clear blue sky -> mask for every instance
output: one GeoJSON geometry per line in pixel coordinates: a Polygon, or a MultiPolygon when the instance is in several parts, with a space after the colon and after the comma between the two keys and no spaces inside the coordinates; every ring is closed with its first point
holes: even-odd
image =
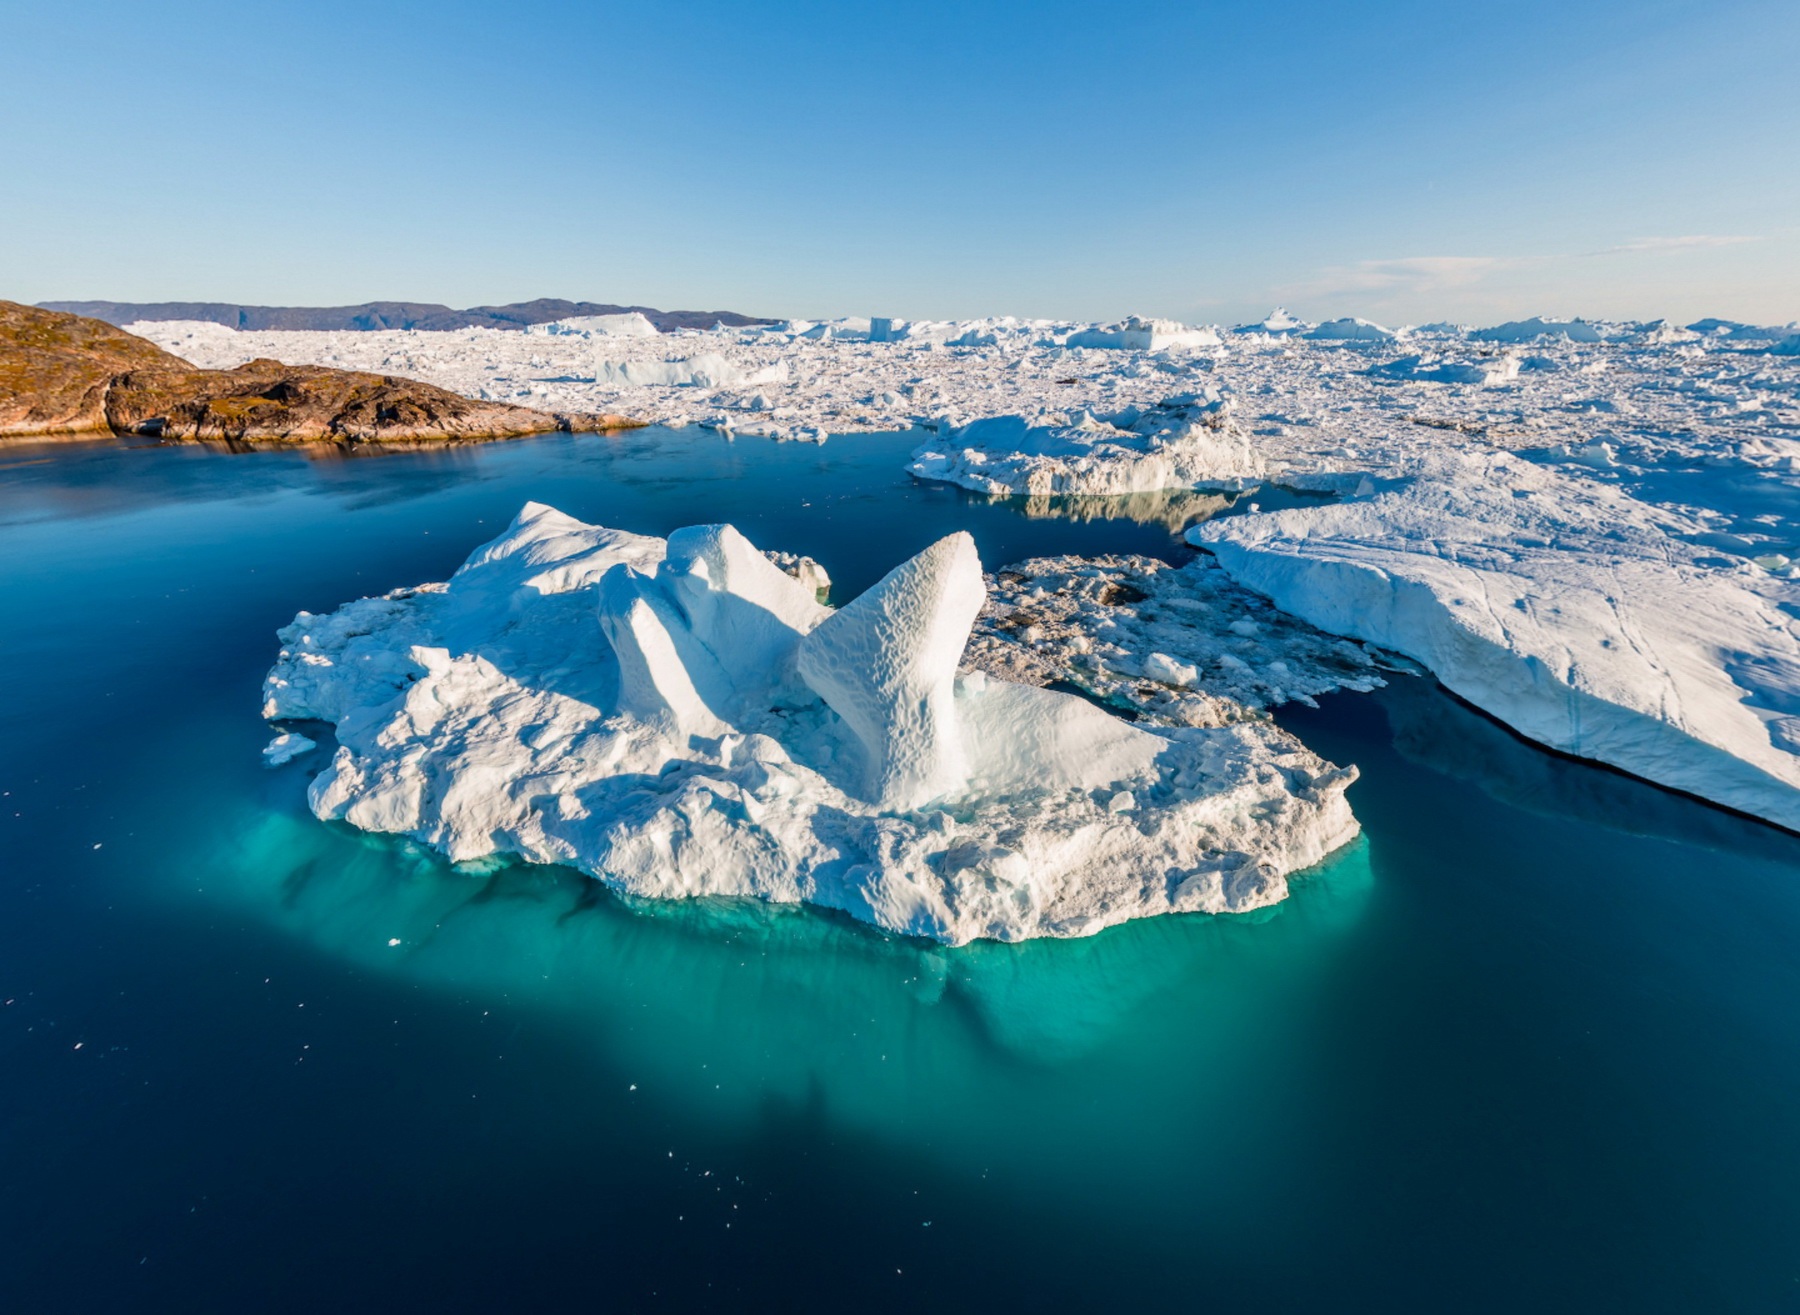
{"type": "Polygon", "coordinates": [[[1117,316],[1132,311],[1210,321],[1259,316],[1278,300],[1313,318],[1350,312],[1392,321],[1546,314],[1800,318],[1800,4],[1797,0],[1240,3],[613,3],[342,0],[0,0],[0,297],[191,299],[307,304],[407,298],[460,305],[547,296],[784,314],[1117,316]]]}

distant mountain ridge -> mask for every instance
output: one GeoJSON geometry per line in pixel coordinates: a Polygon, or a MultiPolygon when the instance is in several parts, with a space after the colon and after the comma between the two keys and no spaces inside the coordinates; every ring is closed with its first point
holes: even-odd
{"type": "Polygon", "coordinates": [[[389,329],[449,330],[472,327],[514,329],[579,316],[641,313],[662,332],[683,328],[709,329],[718,324],[737,327],[779,322],[728,311],[663,311],[650,307],[612,305],[544,298],[522,303],[457,309],[434,303],[374,302],[338,307],[283,307],[204,302],[127,303],[107,301],[51,301],[38,304],[43,309],[95,318],[120,327],[138,321],[199,320],[244,330],[338,330],[369,331],[389,329]]]}

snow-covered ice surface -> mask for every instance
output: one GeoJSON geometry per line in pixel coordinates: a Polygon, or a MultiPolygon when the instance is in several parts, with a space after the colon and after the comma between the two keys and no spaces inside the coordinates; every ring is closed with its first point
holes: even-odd
{"type": "MultiPolygon", "coordinates": [[[[795,439],[924,428],[914,473],[993,493],[1026,495],[1025,515],[1080,514],[1079,497],[1154,499],[1173,530],[1219,491],[1264,480],[1378,509],[1253,512],[1248,498],[1211,531],[1227,568],[1252,584],[1250,556],[1287,562],[1280,602],[1323,626],[1419,657],[1451,685],[1467,684],[1413,611],[1380,633],[1325,608],[1326,587],[1299,583],[1333,543],[1375,543],[1443,587],[1447,545],[1478,543],[1506,557],[1505,586],[1536,612],[1533,633],[1506,627],[1506,651],[1557,672],[1560,654],[1581,654],[1571,687],[1628,710],[1677,736],[1665,743],[1573,732],[1527,712],[1530,701],[1492,695],[1481,705],[1528,736],[1774,819],[1793,816],[1789,719],[1800,713],[1790,678],[1800,600],[1800,367],[1795,328],[1706,319],[1686,325],[1537,318],[1486,328],[1440,325],[1384,330],[1347,316],[1315,326],[1280,311],[1258,323],[1171,339],[1168,326],[993,319],[955,322],[848,320],[635,337],[611,333],[239,333],[213,325],[147,324],[137,330],[205,366],[264,356],[413,375],[478,397],[795,439]],[[1466,505],[1449,499],[1428,516],[1431,489],[1479,480],[1466,505]],[[1628,633],[1652,637],[1638,677],[1623,668],[1628,633]],[[1665,575],[1688,620],[1663,624],[1665,575]],[[1171,411],[1214,406],[1206,423],[1169,424],[1171,411]],[[1603,611],[1539,601],[1614,597],[1603,611]],[[1718,783],[1740,771],[1762,776],[1764,787],[1718,783]],[[1705,637],[1674,632],[1714,616],[1705,637]],[[1149,346],[1125,346],[1126,332],[1149,332],[1149,346]],[[1621,571],[1631,587],[1622,594],[1602,578],[1621,571]]],[[[1506,680],[1529,684],[1538,668],[1524,665],[1506,680]]]]}
{"type": "Polygon", "coordinates": [[[271,767],[281,766],[306,753],[316,747],[316,742],[305,736],[294,732],[282,732],[274,736],[262,752],[265,765],[271,767]]]}
{"type": "Polygon", "coordinates": [[[1443,453],[1424,460],[1411,476],[1366,499],[1206,523],[1188,531],[1234,578],[1266,595],[1284,610],[1326,629],[1399,651],[1430,668],[1450,689],[1531,738],[1800,831],[1800,614],[1791,585],[1747,560],[1725,558],[1693,541],[1706,537],[1701,521],[1638,501],[1614,486],[1502,453],[1443,453]]]}
{"type": "Polygon", "coordinates": [[[909,470],[916,475],[994,494],[1061,494],[1110,495],[1195,487],[1240,488],[1258,481],[1266,469],[1248,436],[1229,422],[1229,410],[1215,390],[1170,399],[1142,411],[1134,410],[1100,421],[1091,415],[1042,417],[1033,423],[1020,416],[1000,416],[958,425],[942,422],[935,437],[915,450],[909,470]]]}
{"type": "Polygon", "coordinates": [[[1238,912],[1282,900],[1288,874],[1318,862],[1358,831],[1343,794],[1355,771],[1331,766],[1266,721],[1153,730],[1136,727],[1078,697],[956,670],[986,591],[971,539],[961,533],[940,541],[834,613],[728,526],[694,526],[663,541],[586,525],[531,503],[504,535],[476,551],[451,580],[295,618],[264,689],[269,719],[333,722],[338,748],[308,796],[318,816],[426,842],[460,863],[506,854],[573,866],[635,896],[735,895],[830,906],[894,932],[948,941],[1085,935],[1128,918],[1174,912],[1238,912]]]}

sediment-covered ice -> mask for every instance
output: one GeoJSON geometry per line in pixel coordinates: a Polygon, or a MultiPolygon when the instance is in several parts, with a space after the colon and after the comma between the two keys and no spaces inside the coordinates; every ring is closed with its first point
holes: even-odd
{"type": "Polygon", "coordinates": [[[1102,420],[1086,413],[1077,417],[1043,416],[1033,421],[1017,415],[987,418],[963,425],[940,424],[936,436],[915,450],[908,470],[921,478],[945,481],[990,494],[1119,494],[1194,487],[1235,488],[1258,480],[1266,468],[1247,435],[1229,423],[1229,405],[1215,392],[1170,398],[1146,410],[1134,409],[1102,420]]]}
{"type": "Polygon", "coordinates": [[[265,686],[268,718],[333,722],[337,751],[310,789],[315,813],[369,830],[413,837],[462,862],[502,853],[573,866],[633,895],[731,895],[832,906],[889,931],[948,941],[1084,935],[1132,917],[1171,912],[1248,910],[1283,899],[1288,874],[1320,860],[1357,831],[1343,794],[1355,771],[1331,766],[1268,723],[1143,730],[1077,698],[956,669],[986,590],[967,535],[945,538],[834,613],[728,526],[696,526],[660,540],[594,527],[531,503],[504,535],[475,552],[451,580],[296,618],[265,686]]]}
{"type": "Polygon", "coordinates": [[[1364,646],[1317,630],[1236,582],[1207,555],[1180,566],[1140,555],[1113,555],[1090,558],[1068,556],[1032,559],[999,570],[964,658],[965,664],[992,675],[1034,685],[1068,684],[1156,724],[1210,726],[1257,717],[1266,709],[1340,689],[1369,690],[1383,684],[1376,659],[1364,646]]]}
{"type": "Polygon", "coordinates": [[[1456,693],[1537,742],[1800,830],[1800,602],[1788,582],[1746,560],[1712,550],[1705,522],[1677,509],[1656,507],[1576,470],[1544,466],[1504,454],[1445,453],[1425,460],[1411,476],[1365,499],[1210,522],[1188,531],[1237,580],[1323,630],[1371,642],[1419,661],[1456,693]]]}

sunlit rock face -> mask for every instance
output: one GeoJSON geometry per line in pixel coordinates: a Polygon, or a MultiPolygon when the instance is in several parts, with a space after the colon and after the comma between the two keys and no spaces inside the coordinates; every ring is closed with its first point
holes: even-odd
{"type": "Polygon", "coordinates": [[[985,593],[973,541],[961,533],[937,542],[835,613],[728,526],[695,526],[661,540],[586,525],[531,503],[502,537],[478,550],[451,580],[296,618],[265,688],[268,718],[334,722],[338,747],[309,794],[318,816],[421,840],[460,862],[502,853],[572,866],[630,894],[658,897],[731,895],[832,906],[885,930],[948,942],[1084,935],[1129,918],[1172,912],[1240,912],[1282,900],[1290,873],[1318,862],[1358,831],[1343,794],[1355,771],[1330,766],[1268,722],[1148,731],[1078,698],[956,670],[985,593]]]}

